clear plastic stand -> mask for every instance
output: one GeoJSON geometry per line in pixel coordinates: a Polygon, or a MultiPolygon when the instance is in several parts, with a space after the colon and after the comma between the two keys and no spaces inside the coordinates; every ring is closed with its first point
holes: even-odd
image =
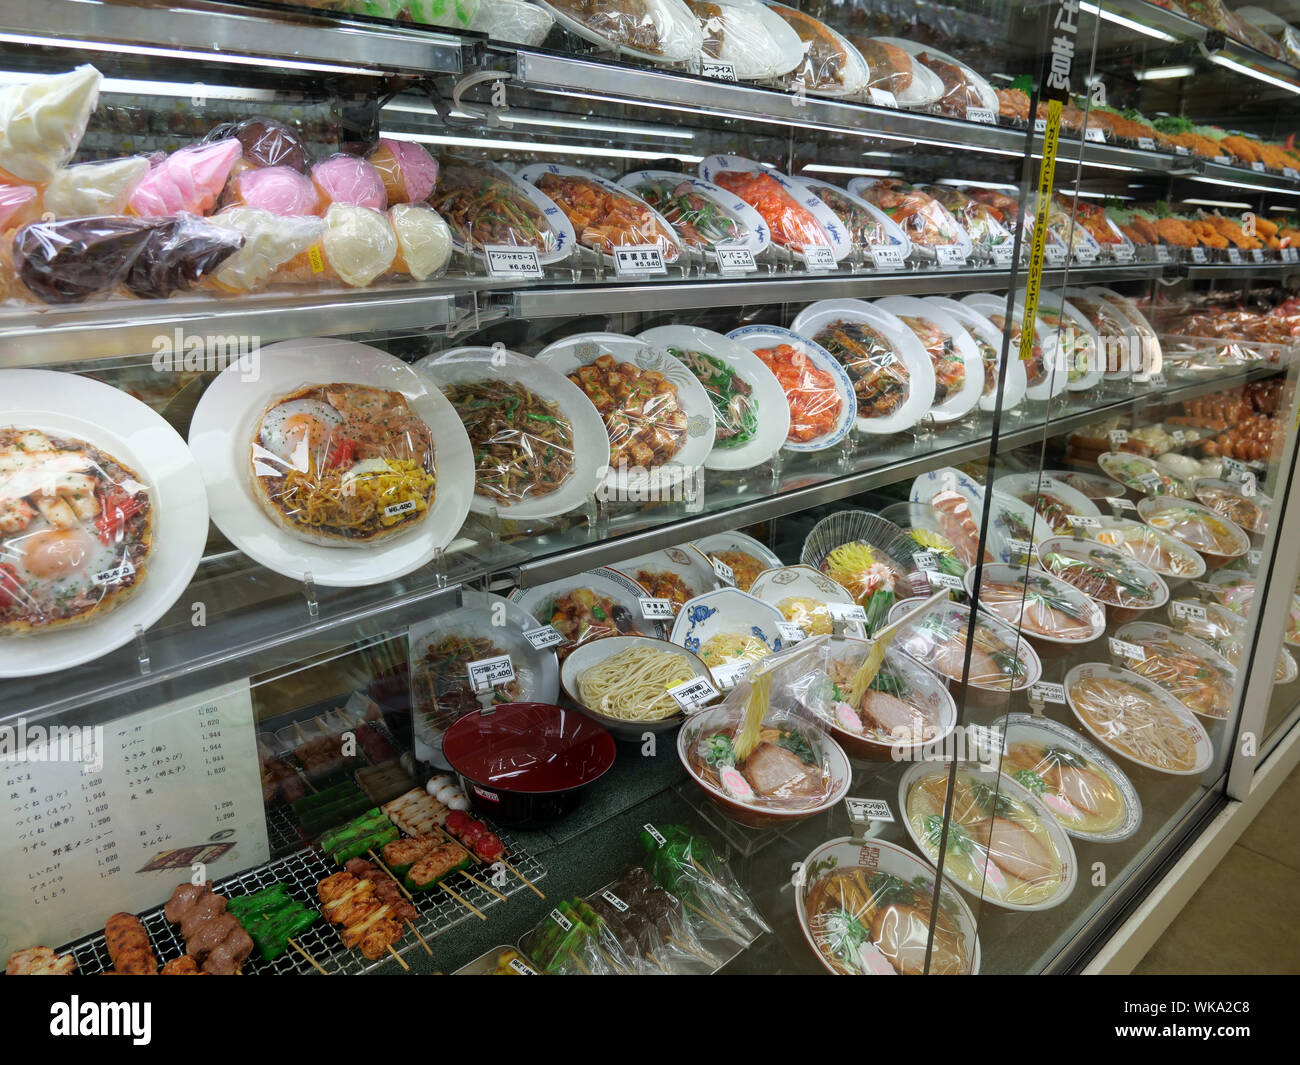
{"type": "Polygon", "coordinates": [[[151,661],[144,628],[137,624],[134,628],[134,637],[139,671],[141,676],[148,676],[151,672],[151,661]]]}
{"type": "Polygon", "coordinates": [[[302,578],[302,589],[307,606],[309,618],[316,619],[319,615],[319,606],[316,587],[312,573],[308,570],[302,578]]]}
{"type": "Polygon", "coordinates": [[[860,439],[860,434],[855,424],[845,436],[838,450],[837,466],[840,473],[847,474],[855,468],[855,460],[858,443],[860,439]]]}
{"type": "Polygon", "coordinates": [[[436,549],[432,563],[434,569],[437,586],[440,588],[446,587],[448,583],[448,572],[446,554],[442,547],[436,549]]]}
{"type": "Polygon", "coordinates": [[[917,445],[927,448],[933,445],[936,437],[937,424],[932,413],[927,412],[910,430],[917,445]]]}
{"type": "Polygon", "coordinates": [[[779,492],[783,478],[785,459],[785,452],[779,449],[769,462],[770,471],[769,490],[774,493],[779,492]]]}

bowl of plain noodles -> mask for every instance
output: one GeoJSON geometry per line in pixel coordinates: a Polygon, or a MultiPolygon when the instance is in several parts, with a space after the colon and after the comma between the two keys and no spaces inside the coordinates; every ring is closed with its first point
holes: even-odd
{"type": "Polygon", "coordinates": [[[561,685],[571,700],[618,739],[641,741],[645,732],[666,731],[679,725],[684,715],[681,707],[671,694],[672,689],[700,677],[711,681],[710,669],[694,654],[666,641],[640,636],[616,636],[578,646],[566,659],[561,672],[561,685]]]}

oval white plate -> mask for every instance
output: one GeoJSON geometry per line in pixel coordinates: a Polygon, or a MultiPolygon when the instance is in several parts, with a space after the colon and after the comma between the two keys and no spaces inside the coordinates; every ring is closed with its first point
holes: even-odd
{"type": "MultiPolygon", "coordinates": [[[[575,232],[566,214],[548,197],[538,189],[503,168],[484,161],[474,160],[474,164],[481,166],[494,177],[508,183],[535,206],[544,216],[549,224],[556,239],[555,249],[545,253],[539,252],[538,262],[543,266],[552,265],[566,260],[578,245],[575,232]]],[[[457,236],[453,227],[453,247],[462,254],[469,254],[467,247],[457,236]]],[[[467,160],[448,160],[460,164],[467,160]]],[[[475,250],[474,255],[482,254],[475,250]]]]}
{"type": "MultiPolygon", "coordinates": [[[[706,180],[688,174],[657,170],[642,170],[629,173],[620,178],[618,184],[640,197],[639,187],[649,182],[661,180],[689,184],[693,193],[715,204],[719,210],[744,228],[746,232],[742,239],[715,246],[736,247],[747,249],[757,256],[765,250],[770,242],[766,225],[756,210],[737,196],[706,180]]],[[[677,234],[683,247],[688,247],[684,238],[677,234]]]]}
{"type": "Polygon", "coordinates": [[[1144,563],[1169,583],[1185,580],[1197,581],[1204,577],[1206,568],[1205,559],[1191,547],[1167,533],[1145,524],[1139,520],[1102,516],[1100,527],[1082,530],[1088,538],[1132,557],[1128,551],[1116,544],[1110,544],[1100,539],[1100,535],[1112,529],[1121,537],[1126,529],[1139,530],[1155,538],[1169,552],[1183,558],[1192,567],[1189,572],[1175,573],[1144,563]]]}
{"type": "Polygon", "coordinates": [[[692,325],[670,325],[652,328],[638,335],[637,339],[664,351],[673,348],[702,352],[724,362],[751,388],[757,411],[757,428],[751,440],[734,447],[722,447],[715,444],[704,462],[705,468],[715,470],[739,470],[751,468],[769,460],[782,448],[789,431],[790,410],[785,394],[772,371],[752,351],[723,334],[692,325]]]}
{"type": "Polygon", "coordinates": [[[627,55],[651,64],[669,64],[686,62],[698,54],[703,44],[703,35],[697,20],[681,0],[644,0],[643,11],[652,17],[659,32],[661,54],[645,52],[619,43],[590,28],[561,9],[542,0],[538,0],[541,6],[551,13],[562,27],[584,39],[613,50],[620,55],[627,55]]]}
{"type": "Polygon", "coordinates": [[[934,373],[932,360],[914,332],[895,315],[875,304],[855,299],[821,300],[804,308],[792,323],[792,331],[812,339],[822,330],[838,321],[864,322],[884,336],[909,372],[908,398],[896,412],[884,417],[864,417],[859,409],[856,425],[859,430],[867,433],[884,435],[905,430],[916,424],[930,408],[934,392],[934,373]]]}
{"type": "Polygon", "coordinates": [[[579,507],[594,493],[601,482],[609,448],[609,441],[603,420],[586,395],[566,378],[538,361],[507,350],[487,347],[464,347],[428,356],[414,364],[415,369],[426,376],[439,388],[462,382],[487,382],[498,381],[516,383],[555,405],[573,428],[573,467],[559,488],[547,494],[511,504],[496,503],[490,496],[476,492],[471,503],[472,512],[484,514],[495,508],[502,517],[521,520],[555,516],[579,507]]]}
{"type": "Polygon", "coordinates": [[[642,370],[659,372],[677,388],[677,400],[688,420],[685,442],[670,460],[649,470],[630,467],[619,469],[610,468],[608,452],[605,459],[606,484],[625,490],[641,490],[651,486],[652,477],[672,485],[678,482],[704,463],[713,445],[715,425],[711,401],[697,378],[678,360],[636,338],[615,333],[584,333],[567,337],[548,346],[536,356],[537,361],[566,376],[605,354],[611,354],[617,362],[629,362],[642,370]]]}
{"type": "MultiPolygon", "coordinates": [[[[788,6],[777,3],[772,0],[765,0],[767,6],[775,11],[786,10],[801,14],[818,22],[832,39],[843,48],[848,60],[848,67],[838,88],[806,86],[806,90],[809,94],[832,97],[854,96],[864,91],[869,80],[869,70],[866,62],[856,48],[836,30],[824,22],[788,6]]],[[[801,57],[808,52],[800,36],[802,50],[801,57]]]]}
{"type": "MultiPolygon", "coordinates": [[[[898,225],[888,215],[875,205],[829,182],[804,176],[792,175],[790,180],[821,200],[821,195],[817,191],[817,186],[827,186],[854,206],[868,214],[881,225],[889,246],[898,246],[905,260],[911,253],[911,242],[898,225]]],[[[844,219],[839,219],[851,242],[853,234],[850,227],[844,219]]],[[[822,199],[829,210],[835,211],[828,200],[822,199]]]]}
{"type": "MultiPolygon", "coordinates": [[[[1020,498],[1022,494],[1035,493],[1053,495],[1069,507],[1072,514],[1100,518],[1101,512],[1092,501],[1082,493],[1062,482],[1034,473],[1004,475],[994,482],[994,490],[1015,498],[1036,511],[1036,507],[1020,498]]],[[[1073,529],[1058,533],[1054,532],[1044,516],[1040,514],[1040,520],[1048,531],[1047,535],[1070,535],[1073,529]]]]}
{"type": "MultiPolygon", "coordinates": [[[[620,634],[656,636],[661,632],[658,624],[643,617],[640,599],[647,597],[646,591],[629,578],[608,568],[598,568],[527,589],[517,589],[508,597],[536,619],[539,626],[550,624],[552,613],[549,608],[555,599],[566,596],[578,589],[588,589],[626,611],[628,616],[620,626],[617,619],[611,619],[620,634]]],[[[562,644],[560,651],[570,645],[562,644]]]]}
{"type": "MultiPolygon", "coordinates": [[[[801,39],[792,27],[758,0],[722,0],[718,3],[721,13],[721,33],[720,54],[715,57],[701,51],[702,60],[732,63],[738,80],[759,80],[782,76],[795,69],[802,62],[804,53],[801,39]]],[[[698,15],[706,40],[709,35],[704,26],[704,19],[716,17],[698,15]]]]}
{"type": "Polygon", "coordinates": [[[768,547],[753,537],[739,531],[728,531],[707,536],[692,542],[693,546],[708,559],[712,559],[712,553],[733,551],[745,554],[760,564],[760,573],[764,570],[782,565],[780,558],[768,547]]]}
{"type": "MultiPolygon", "coordinates": [[[[951,212],[942,204],[918,187],[913,186],[914,190],[932,201],[932,207],[938,211],[944,220],[944,224],[956,237],[956,243],[950,246],[958,248],[964,260],[970,262],[974,252],[974,245],[965,229],[951,212]]],[[[910,256],[915,260],[931,263],[937,261],[937,253],[934,246],[910,241],[910,256]]],[[[848,187],[852,194],[861,199],[866,199],[865,192],[880,181],[874,177],[858,177],[849,182],[848,187]]]]}
{"type": "Polygon", "coordinates": [[[202,471],[214,523],[234,546],[268,568],[297,581],[310,574],[316,584],[334,587],[358,587],[393,580],[424,566],[459,533],[473,497],[474,469],[470,442],[451,404],[406,363],[378,349],[347,340],[310,338],[273,344],[261,350],[260,375],[256,381],[242,381],[237,364],[220,373],[200,399],[190,424],[189,445],[202,471]],[[325,546],[302,539],[276,523],[256,500],[250,484],[249,451],[258,422],[268,406],[280,396],[305,386],[335,382],[357,383],[404,393],[412,409],[430,429],[435,451],[436,488],[434,502],[424,520],[407,534],[367,547],[325,546]]]}
{"type": "MultiPolygon", "coordinates": [[[[1000,362],[1002,354],[1003,333],[984,316],[967,304],[941,296],[925,297],[926,302],[949,314],[963,324],[970,333],[976,334],[995,351],[1000,362]]],[[[1024,399],[1027,386],[1027,380],[1024,365],[1012,351],[1005,377],[1005,386],[1002,406],[1003,412],[1015,409],[1024,399]]],[[[994,411],[996,404],[996,395],[981,393],[978,403],[981,410],[994,411]]]]}
{"type": "Polygon", "coordinates": [[[208,533],[208,505],[196,461],[174,429],[147,405],[121,390],[88,377],[46,370],[0,369],[0,425],[29,426],[55,436],[80,438],[136,471],[149,486],[152,509],[152,544],[140,586],[119,604],[92,622],[0,640],[0,677],[10,678],[45,674],[91,661],[132,641],[137,626],[146,630],[163,616],[187,588],[201,560],[208,533]]]}
{"type": "MultiPolygon", "coordinates": [[[[1042,318],[1041,312],[1045,310],[1060,317],[1062,331],[1072,326],[1079,336],[1079,343],[1082,349],[1081,356],[1088,363],[1085,372],[1075,378],[1070,375],[1068,362],[1063,362],[1057,372],[1067,371],[1067,388],[1072,391],[1082,391],[1093,387],[1102,379],[1101,343],[1099,334],[1083,314],[1054,292],[1044,291],[1039,295],[1040,318],[1052,333],[1057,334],[1051,323],[1042,318]]],[[[1058,336],[1056,347],[1059,360],[1065,348],[1058,336]]]]}
{"type": "Polygon", "coordinates": [[[1146,318],[1131,299],[1107,287],[1094,286],[1084,289],[1086,293],[1105,302],[1122,317],[1132,324],[1139,338],[1144,366],[1152,372],[1160,372],[1163,365],[1162,351],[1157,333],[1146,318]]]}
{"type": "MultiPolygon", "coordinates": [[[[927,109],[943,96],[943,82],[933,71],[912,59],[912,81],[904,91],[895,94],[896,101],[903,108],[917,110],[927,109]]],[[[872,36],[867,39],[893,43],[894,38],[872,36]]],[[[907,53],[910,60],[911,55],[907,53]]]]}
{"type": "MultiPolygon", "coordinates": [[[[1036,383],[1027,383],[1025,398],[1034,401],[1044,401],[1054,397],[1065,391],[1068,383],[1068,376],[1064,371],[1056,372],[1054,368],[1055,337],[1040,320],[1036,319],[1035,337],[1044,352],[1045,376],[1036,383]]],[[[961,301],[989,319],[995,315],[1003,318],[1006,313],[1006,296],[988,293],[974,293],[963,297],[961,301]]],[[[1024,318],[1024,307],[1018,300],[1014,305],[1014,319],[1023,322],[1024,318]]],[[[1018,347],[1013,342],[1008,349],[1011,356],[1019,361],[1018,347]]]]}
{"type": "Polygon", "coordinates": [[[924,52],[960,68],[972,82],[983,101],[983,106],[996,116],[999,111],[999,102],[996,92],[985,78],[962,61],[934,47],[898,38],[888,37],[881,37],[876,39],[895,45],[913,56],[916,65],[924,68],[940,82],[940,93],[935,102],[942,98],[942,79],[914,58],[924,52]]]}
{"type": "Polygon", "coordinates": [[[927,319],[952,337],[954,346],[964,363],[965,377],[962,388],[954,395],[950,395],[942,404],[932,404],[930,414],[940,423],[958,420],[970,412],[978,403],[983,390],[984,378],[983,360],[975,344],[960,321],[945,311],[924,300],[907,296],[891,296],[877,301],[877,306],[900,317],[905,315],[927,319]]]}
{"type": "Polygon", "coordinates": [[[794,332],[777,326],[749,325],[732,331],[726,335],[752,351],[787,344],[802,352],[818,368],[831,376],[841,401],[841,409],[835,426],[826,434],[805,442],[785,442],[784,449],[791,451],[820,451],[840,443],[853,428],[856,418],[856,399],[852,383],[843,367],[825,349],[794,332]]]}

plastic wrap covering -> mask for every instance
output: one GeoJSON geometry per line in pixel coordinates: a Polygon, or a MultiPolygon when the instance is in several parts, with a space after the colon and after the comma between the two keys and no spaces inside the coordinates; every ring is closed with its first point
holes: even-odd
{"type": "MultiPolygon", "coordinates": [[[[1028,387],[1032,387],[1046,381],[1050,373],[1042,344],[1042,337],[1036,329],[1030,359],[1024,362],[1028,387]]],[[[1022,332],[1022,320],[1018,317],[1012,320],[1009,350],[1018,356],[1022,332]]],[[[1007,331],[1007,321],[1004,315],[990,313],[989,320],[1000,330],[1007,331]]]]}
{"type": "Polygon", "coordinates": [[[475,491],[501,504],[512,504],[549,494],[559,488],[574,469],[573,428],[556,407],[516,382],[484,380],[450,385],[443,389],[444,396],[454,405],[468,434],[475,457],[475,491]]]}
{"type": "Polygon", "coordinates": [[[421,24],[457,29],[468,29],[474,21],[480,6],[479,0],[409,0],[409,14],[412,21],[421,24]]]}
{"type": "Polygon", "coordinates": [[[1205,554],[1230,557],[1245,554],[1249,547],[1248,539],[1235,524],[1223,519],[1204,506],[1189,503],[1181,505],[1170,500],[1166,505],[1143,515],[1143,520],[1156,529],[1167,533],[1196,550],[1205,554]]]}
{"type": "Polygon", "coordinates": [[[607,928],[613,933],[625,955],[634,960],[639,972],[647,974],[708,974],[722,963],[702,945],[688,919],[690,912],[678,898],[656,883],[647,868],[636,865],[626,870],[618,882],[587,897],[588,904],[605,922],[607,928]]]}
{"type": "Polygon", "coordinates": [[[231,178],[223,196],[223,206],[242,205],[284,216],[302,216],[316,213],[319,202],[315,185],[308,177],[291,167],[274,166],[261,168],[245,168],[231,178]]]}
{"type": "Polygon", "coordinates": [[[772,348],[757,348],[754,353],[774,373],[786,394],[789,402],[791,419],[788,440],[798,442],[813,440],[831,431],[838,422],[844,402],[835,386],[835,381],[831,374],[818,368],[808,356],[790,344],[780,344],[772,348]]]}
{"type": "Polygon", "coordinates": [[[890,43],[859,35],[850,35],[849,40],[858,49],[869,69],[868,87],[890,92],[897,97],[911,86],[915,77],[912,57],[904,50],[890,43]]]}
{"type": "Polygon", "coordinates": [[[1065,828],[1077,834],[1098,835],[1112,831],[1123,823],[1127,810],[1127,803],[1120,787],[1107,770],[1079,751],[1060,745],[1029,739],[1009,742],[1001,770],[1040,800],[1065,828]]]}
{"type": "Polygon", "coordinates": [[[0,635],[7,637],[47,631],[95,620],[131,596],[145,579],[155,525],[150,486],[119,459],[80,439],[52,435],[23,425],[0,426],[0,635]]]}
{"type": "Polygon", "coordinates": [[[646,855],[645,866],[657,884],[681,900],[686,909],[686,918],[700,938],[712,938],[704,923],[726,935],[739,946],[745,946],[760,934],[772,931],[727,865],[705,839],[691,834],[683,825],[657,826],[653,834],[648,826],[639,836],[646,855]]]}
{"type": "Polygon", "coordinates": [[[380,174],[389,205],[401,203],[421,203],[427,199],[436,185],[438,176],[438,164],[420,144],[410,141],[382,138],[367,157],[368,161],[380,174]]]}
{"type": "Polygon", "coordinates": [[[1293,26],[1287,24],[1279,34],[1279,43],[1282,48],[1285,61],[1294,66],[1300,67],[1300,30],[1293,26]]]}
{"type": "MultiPolygon", "coordinates": [[[[460,632],[438,631],[417,646],[418,657],[411,663],[412,704],[419,713],[420,721],[435,729],[444,730],[460,718],[481,708],[480,696],[471,687],[467,671],[468,663],[509,653],[508,649],[489,635],[476,635],[460,632]]],[[[489,704],[515,703],[524,697],[523,675],[517,671],[515,679],[495,686],[481,696],[489,704]]]]}
{"type": "Polygon", "coordinates": [[[769,227],[772,241],[778,245],[798,252],[809,246],[829,246],[831,241],[816,218],[770,175],[757,171],[723,170],[714,175],[714,181],[721,187],[737,195],[756,210],[769,227]]]}
{"type": "Polygon", "coordinates": [[[46,303],[61,304],[80,302],[94,296],[108,294],[120,284],[149,245],[154,232],[172,225],[167,220],[134,218],[123,216],[101,216],[60,221],[34,223],[21,228],[14,237],[15,268],[20,279],[34,298],[46,303]]]}
{"type": "Polygon", "coordinates": [[[545,171],[536,177],[532,183],[560,207],[570,221],[580,244],[612,256],[617,247],[650,245],[658,247],[665,263],[675,262],[682,252],[673,232],[656,213],[636,196],[614,184],[581,173],[545,171]]]}
{"type": "Polygon", "coordinates": [[[623,949],[623,928],[612,928],[606,918],[583,899],[563,900],[550,912],[538,927],[521,941],[521,945],[548,975],[635,975],[644,971],[639,965],[637,956],[623,949]]]}
{"type": "Polygon", "coordinates": [[[869,635],[884,624],[892,607],[900,594],[906,594],[908,586],[906,573],[881,549],[862,540],[842,544],[831,549],[820,564],[820,569],[848,591],[855,601],[867,610],[866,628],[869,635]]]}
{"type": "Polygon", "coordinates": [[[525,194],[510,175],[489,163],[443,158],[438,183],[429,204],[448,222],[459,243],[478,250],[485,245],[509,245],[536,248],[540,254],[555,252],[557,245],[556,234],[539,207],[525,194]]]}
{"type": "Polygon", "coordinates": [[[605,354],[567,376],[587,395],[603,418],[610,438],[610,466],[617,468],[624,466],[648,468],[664,464],[680,451],[686,439],[688,418],[677,394],[677,388],[659,371],[642,369],[629,361],[620,361],[610,354],[605,354]]]}
{"type": "MultiPolygon", "coordinates": [[[[1034,653],[1015,631],[982,610],[975,624],[968,681],[971,686],[1005,693],[1026,688],[1039,679],[1041,667],[1034,653]]],[[[896,634],[892,645],[942,676],[957,682],[961,681],[971,618],[970,610],[964,605],[949,601],[941,601],[917,618],[905,623],[896,634]]],[[[912,605],[902,602],[897,609],[912,605]]]]}
{"type": "Polygon", "coordinates": [[[781,4],[769,2],[768,6],[795,30],[804,46],[803,63],[794,69],[791,78],[809,92],[837,95],[852,95],[865,90],[869,77],[869,70],[860,53],[840,34],[812,16],[781,4]]]}
{"type": "Polygon", "coordinates": [[[750,234],[746,226],[734,218],[701,189],[701,183],[683,174],[678,180],[667,176],[644,180],[634,186],[633,191],[671,224],[681,240],[689,247],[706,248],[745,240],[750,234]]]}
{"type": "Polygon", "coordinates": [[[938,76],[943,86],[943,93],[937,105],[939,113],[952,117],[965,119],[969,109],[987,108],[990,103],[980,82],[969,68],[929,51],[921,51],[913,58],[938,76]]]}
{"type": "Polygon", "coordinates": [[[1135,521],[1115,520],[1101,529],[1089,531],[1091,538],[1126,555],[1163,576],[1197,578],[1204,572],[1204,564],[1190,549],[1166,534],[1135,521]]]}
{"type": "Polygon", "coordinates": [[[557,590],[532,611],[539,623],[551,625],[565,637],[566,643],[557,648],[557,655],[561,662],[578,646],[592,640],[621,635],[648,635],[653,623],[637,620],[629,609],[599,590],[579,584],[564,590],[557,590]]]}
{"type": "Polygon", "coordinates": [[[948,210],[974,244],[986,249],[1005,244],[1009,246],[1013,240],[1013,235],[997,216],[992,208],[955,187],[942,185],[930,185],[921,189],[948,210]]]}
{"type": "Polygon", "coordinates": [[[423,205],[398,203],[389,209],[388,215],[397,243],[397,251],[391,267],[396,273],[408,275],[419,281],[443,272],[449,263],[453,248],[451,230],[443,219],[432,209],[423,205]]]}
{"type": "Polygon", "coordinates": [[[149,161],[140,155],[119,159],[74,165],[56,170],[43,194],[43,208],[57,219],[122,214],[135,187],[149,171],[149,161]]]}
{"type": "Polygon", "coordinates": [[[1105,615],[1102,609],[1067,583],[1035,569],[1025,570],[1008,566],[985,570],[979,589],[979,605],[1029,636],[1037,636],[1056,642],[1084,643],[1100,636],[1105,626],[1105,615]]]}
{"type": "Polygon", "coordinates": [[[1141,647],[1146,657],[1142,661],[1123,655],[1123,667],[1155,682],[1193,712],[1212,719],[1225,719],[1230,711],[1233,686],[1232,673],[1207,655],[1194,650],[1168,630],[1160,627],[1150,627],[1148,631],[1138,633],[1124,632],[1123,639],[1141,647]]]}
{"type": "Polygon", "coordinates": [[[244,234],[245,242],[243,247],[219,266],[211,277],[217,289],[228,292],[256,291],[266,286],[281,268],[321,240],[326,228],[324,220],[313,216],[285,217],[251,207],[232,207],[211,217],[216,225],[235,229],[244,234]]]}
{"type": "Polygon", "coordinates": [[[281,122],[267,117],[254,117],[242,121],[222,124],[211,130],[203,140],[210,142],[232,137],[240,142],[244,165],[257,168],[283,166],[304,174],[310,166],[311,156],[298,134],[281,122]]]}
{"type": "Polygon", "coordinates": [[[241,144],[233,137],[217,141],[197,144],[172,153],[153,166],[134,188],[128,199],[128,211],[143,217],[168,217],[183,211],[202,215],[213,209],[241,152],[241,144]]]}
{"type": "Polygon", "coordinates": [[[150,233],[143,250],[127,271],[124,280],[125,285],[132,294],[146,298],[168,298],[172,293],[188,291],[244,246],[245,238],[238,230],[223,227],[193,215],[182,214],[150,233]]]}
{"type": "Polygon", "coordinates": [[[1074,711],[1095,735],[1106,737],[1107,745],[1142,765],[1164,772],[1189,773],[1197,767],[1199,756],[1198,745],[1204,742],[1204,734],[1189,713],[1159,689],[1152,689],[1145,680],[1106,673],[1104,667],[1086,667],[1067,686],[1067,695],[1074,711]]]}
{"type": "Polygon", "coordinates": [[[1057,539],[1047,542],[1041,552],[1042,562],[1047,570],[1092,598],[1107,605],[1133,609],[1147,609],[1161,604],[1167,599],[1168,590],[1159,577],[1122,553],[1094,543],[1057,539]]]}
{"type": "Polygon", "coordinates": [[[1213,479],[1200,479],[1195,484],[1195,494],[1200,501],[1247,531],[1261,535],[1267,532],[1270,520],[1270,508],[1261,495],[1246,496],[1239,485],[1213,479]]]}
{"type": "MultiPolygon", "coordinates": [[[[752,584],[762,571],[768,568],[768,563],[744,551],[738,550],[708,550],[707,557],[711,560],[717,560],[730,568],[735,578],[735,585],[742,591],[749,591],[752,584]]],[[[795,620],[788,616],[786,620],[795,620]]]]}
{"type": "Polygon", "coordinates": [[[585,35],[619,49],[639,53],[654,60],[666,62],[681,62],[699,55],[703,38],[698,21],[680,0],[548,0],[548,5],[563,20],[571,20],[586,31],[585,35]]]}
{"type": "Polygon", "coordinates": [[[704,352],[668,347],[666,352],[683,363],[702,384],[709,398],[715,417],[714,446],[726,449],[741,446],[749,442],[758,430],[758,408],[749,385],[723,360],[704,352]]]}
{"type": "Polygon", "coordinates": [[[907,401],[910,388],[910,376],[907,366],[895,352],[890,342],[866,322],[845,320],[830,323],[811,338],[832,354],[844,367],[854,384],[859,418],[887,417],[898,411],[907,401]]]}
{"type": "Polygon", "coordinates": [[[435,489],[434,451],[430,430],[408,405],[401,393],[346,382],[305,386],[275,399],[257,421],[250,449],[252,488],[258,502],[277,524],[303,539],[324,545],[361,547],[395,537],[422,523],[432,503],[435,489]]]}
{"type": "Polygon", "coordinates": [[[42,78],[29,83],[8,85],[0,89],[0,170],[22,181],[36,183],[48,182],[58,169],[68,163],[78,148],[91,114],[97,105],[101,76],[93,66],[85,65],[66,73],[42,78]]]}
{"type": "Polygon", "coordinates": [[[897,224],[914,244],[930,248],[941,245],[952,245],[960,242],[959,227],[950,213],[930,195],[898,179],[881,179],[858,189],[856,194],[880,208],[897,224]]]}
{"type": "Polygon", "coordinates": [[[758,0],[686,0],[688,6],[699,22],[703,37],[703,54],[711,59],[732,64],[737,78],[743,80],[767,78],[787,73],[801,61],[803,53],[802,44],[798,36],[784,20],[758,0]]]}
{"type": "MultiPolygon", "coordinates": [[[[41,197],[40,191],[33,186],[0,184],[0,231],[12,229],[36,219],[41,197]]],[[[85,212],[92,214],[97,214],[102,212],[85,212]]]]}
{"type": "Polygon", "coordinates": [[[852,243],[861,247],[889,244],[890,240],[880,220],[854,202],[846,193],[832,185],[809,180],[804,186],[825,203],[848,230],[852,243]]]}
{"type": "Polygon", "coordinates": [[[935,371],[935,386],[934,405],[939,405],[960,393],[965,386],[966,376],[965,360],[957,349],[953,338],[940,326],[931,320],[909,315],[900,315],[900,319],[914,332],[929,355],[935,371]]]}

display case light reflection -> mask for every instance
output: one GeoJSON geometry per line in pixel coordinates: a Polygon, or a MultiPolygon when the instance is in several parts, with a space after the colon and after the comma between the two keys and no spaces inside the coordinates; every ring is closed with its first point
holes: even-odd
{"type": "Polygon", "coordinates": [[[886,177],[902,176],[899,170],[887,169],[852,167],[839,166],[830,164],[808,164],[801,169],[805,172],[814,172],[838,174],[861,176],[886,177]]]}
{"type": "MultiPolygon", "coordinates": [[[[695,138],[694,131],[665,127],[647,127],[630,124],[604,123],[582,119],[565,120],[525,115],[510,110],[508,118],[512,125],[538,126],[587,131],[618,133],[689,141],[695,138]]],[[[387,104],[381,109],[385,112],[393,112],[437,116],[439,112],[429,105],[395,102],[387,104]]],[[[478,117],[461,111],[451,110],[449,117],[464,120],[478,117]]]]}
{"type": "Polygon", "coordinates": [[[397,140],[405,140],[448,147],[459,147],[528,152],[534,154],[556,154],[611,158],[644,160],[675,159],[684,163],[699,163],[704,157],[697,155],[678,153],[664,150],[652,151],[640,151],[607,147],[462,137],[412,133],[384,129],[379,135],[397,140]]]}
{"type": "MultiPolygon", "coordinates": [[[[197,82],[173,82],[156,80],[127,79],[104,77],[100,83],[101,92],[172,98],[190,99],[197,93],[197,82]]],[[[201,89],[205,98],[235,101],[274,101],[284,99],[284,94],[275,89],[259,89],[248,87],[204,84],[201,89]]],[[[0,85],[27,84],[33,80],[30,72],[0,71],[0,85]]]]}
{"type": "Polygon", "coordinates": [[[1206,52],[1207,57],[1216,64],[1295,94],[1300,94],[1300,84],[1274,76],[1258,70],[1229,58],[1221,54],[1206,52]]]}
{"type": "Polygon", "coordinates": [[[1115,12],[1109,11],[1096,4],[1083,0],[1079,5],[1080,10],[1097,17],[1162,41],[1175,42],[1178,38],[1166,32],[1125,17],[1115,12]]]}

